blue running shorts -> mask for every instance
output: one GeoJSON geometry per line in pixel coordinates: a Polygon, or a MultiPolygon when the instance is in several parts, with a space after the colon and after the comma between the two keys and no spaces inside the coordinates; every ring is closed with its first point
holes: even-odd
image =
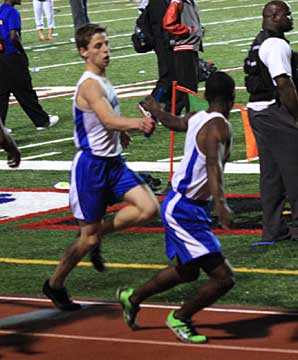
{"type": "Polygon", "coordinates": [[[69,197],[70,204],[74,217],[79,220],[83,220],[87,222],[96,222],[101,220],[105,214],[107,206],[113,204],[121,199],[125,193],[136,186],[145,183],[140,177],[127,167],[125,161],[121,155],[109,158],[96,156],[86,151],[80,151],[75,156],[72,164],[69,197]]]}
{"type": "Polygon", "coordinates": [[[183,265],[193,260],[208,254],[221,252],[221,246],[216,236],[212,233],[210,228],[212,223],[210,213],[207,202],[192,200],[185,197],[181,194],[171,190],[166,197],[162,205],[161,212],[162,219],[165,230],[166,252],[169,259],[173,259],[176,255],[183,265]]]}

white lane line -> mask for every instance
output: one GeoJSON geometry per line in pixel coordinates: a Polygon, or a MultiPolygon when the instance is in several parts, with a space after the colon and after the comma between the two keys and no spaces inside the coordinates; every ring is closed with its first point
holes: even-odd
{"type": "MultiPolygon", "coordinates": [[[[74,340],[79,341],[86,341],[109,342],[117,343],[138,344],[147,345],[177,347],[190,348],[232,351],[259,352],[287,354],[298,354],[298,350],[291,349],[271,348],[258,347],[236,346],[219,345],[205,344],[190,344],[179,342],[156,341],[152,340],[145,340],[131,339],[108,337],[81,336],[75,335],[56,334],[50,333],[34,333],[26,332],[25,334],[30,336],[46,338],[74,340]]],[[[15,334],[17,331],[10,331],[0,330],[0,334],[15,334]]]]}
{"type": "Polygon", "coordinates": [[[40,146],[45,145],[56,143],[58,143],[66,141],[73,141],[74,138],[72,137],[68,137],[70,138],[65,138],[54,140],[38,143],[32,144],[21,146],[18,148],[21,149],[36,147],[40,146]]]}
{"type": "MultiPolygon", "coordinates": [[[[210,308],[205,308],[201,311],[214,312],[220,312],[227,313],[225,312],[234,313],[246,314],[265,315],[278,315],[285,316],[294,317],[298,316],[298,312],[287,312],[287,310],[283,311],[265,310],[254,309],[252,308],[248,309],[244,308],[245,309],[235,308],[230,308],[221,307],[223,308],[212,307],[208,307],[210,308]]],[[[0,296],[0,300],[7,301],[13,301],[20,302],[27,301],[32,302],[51,303],[51,300],[44,298],[25,297],[15,296],[0,296]]],[[[171,310],[172,309],[176,309],[180,308],[180,305],[174,305],[154,304],[141,304],[140,306],[144,308],[163,309],[171,310]]],[[[75,300],[79,303],[85,305],[118,305],[118,302],[112,301],[89,301],[75,300]]]]}
{"type": "MultiPolygon", "coordinates": [[[[76,62],[64,63],[56,64],[44,66],[39,67],[39,70],[52,68],[63,67],[73,65],[83,64],[85,62],[81,61],[74,61],[76,62]]],[[[151,52],[145,53],[134,53],[126,55],[123,55],[111,57],[111,60],[121,59],[126,58],[139,56],[143,56],[155,54],[154,53],[152,50],[151,52]]],[[[32,71],[32,68],[29,69],[32,71]]]]}
{"type": "Polygon", "coordinates": [[[51,152],[47,153],[35,155],[24,157],[23,156],[22,160],[29,160],[38,158],[47,157],[63,153],[61,152],[51,152]]]}

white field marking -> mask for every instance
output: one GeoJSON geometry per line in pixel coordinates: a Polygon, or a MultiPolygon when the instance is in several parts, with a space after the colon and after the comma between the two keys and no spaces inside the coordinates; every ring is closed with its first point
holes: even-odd
{"type": "MultiPolygon", "coordinates": [[[[119,0],[103,1],[101,0],[100,5],[107,5],[119,3],[123,3],[123,0],[119,0]]],[[[22,2],[22,7],[27,6],[33,7],[32,6],[32,2],[22,2]]],[[[89,7],[93,5],[98,5],[98,3],[96,2],[88,2],[88,5],[89,7]]],[[[65,0],[55,0],[55,5],[59,2],[65,0]]],[[[25,10],[28,11],[32,11],[32,9],[28,9],[30,10],[25,10]]],[[[62,7],[70,7],[68,6],[70,5],[66,6],[66,5],[62,7]]],[[[58,8],[59,8],[63,6],[59,6],[58,8]]],[[[24,11],[22,8],[22,12],[24,11]]],[[[128,4],[131,5],[131,4],[132,3],[128,4]]],[[[55,8],[57,8],[56,5],[55,8]]],[[[126,4],[125,6],[127,6],[126,4]]]]}
{"type": "MultiPolygon", "coordinates": [[[[272,353],[291,354],[298,354],[298,350],[283,349],[277,348],[252,347],[238,346],[217,345],[201,344],[195,344],[179,342],[167,342],[163,341],[143,340],[132,339],[101,337],[82,336],[74,335],[69,335],[50,333],[34,333],[26,332],[26,336],[40,337],[45,338],[64,339],[80,341],[87,341],[110,342],[117,343],[138,344],[159,346],[178,347],[189,348],[221,350],[229,351],[233,351],[260,352],[272,353]]],[[[0,333],[3,334],[15,334],[17,331],[5,330],[1,330],[0,333]]]]}
{"type": "MultiPolygon", "coordinates": [[[[237,9],[241,8],[258,7],[263,7],[264,4],[253,4],[247,5],[248,4],[244,5],[230,6],[223,7],[204,9],[200,9],[201,13],[205,12],[209,12],[220,11],[237,9]]],[[[100,13],[101,14],[106,13],[124,11],[123,7],[119,8],[109,9],[88,11],[88,14],[96,14],[100,13]]],[[[73,15],[70,13],[64,13],[62,14],[55,14],[55,18],[60,17],[70,17],[73,15]]],[[[65,8],[69,9],[69,6],[65,5],[63,6],[59,6],[54,8],[56,9],[60,9],[65,8]]],[[[138,9],[138,6],[130,6],[128,10],[134,10],[134,11],[138,9]]],[[[22,21],[33,20],[34,20],[34,17],[30,17],[26,18],[22,18],[22,21]]],[[[29,9],[28,9],[27,11],[33,11],[29,9]]],[[[90,6],[90,4],[87,5],[90,6]]]]}
{"type": "Polygon", "coordinates": [[[52,47],[43,48],[37,49],[32,50],[35,52],[42,52],[50,50],[54,50],[58,48],[56,46],[52,46],[52,47]]]}
{"type": "MultiPolygon", "coordinates": [[[[24,160],[21,164],[18,169],[14,169],[8,168],[6,160],[0,160],[0,170],[9,170],[13,171],[28,170],[63,171],[70,171],[71,167],[71,161],[50,161],[46,160],[36,161],[24,160]]],[[[260,174],[260,168],[258,163],[227,163],[225,167],[224,174],[260,174]]],[[[127,162],[128,167],[135,171],[146,171],[165,172],[169,172],[170,166],[170,162],[127,162]]],[[[173,167],[176,172],[180,163],[174,162],[173,167]]]]}
{"type": "MultiPolygon", "coordinates": [[[[136,16],[132,16],[134,17],[128,17],[124,18],[114,19],[101,20],[100,22],[101,24],[106,23],[111,23],[124,21],[131,20],[135,20],[136,18],[136,16]]],[[[73,24],[71,24],[67,25],[55,26],[55,30],[61,29],[64,28],[68,28],[73,27],[73,24]]],[[[22,30],[22,33],[27,32],[36,32],[36,29],[25,29],[27,30],[22,30]]]]}
{"type": "MultiPolygon", "coordinates": [[[[70,171],[71,165],[71,161],[52,161],[46,160],[34,161],[26,160],[22,161],[18,169],[11,169],[11,171],[29,170],[66,171],[70,171]]],[[[127,162],[127,166],[134,171],[148,171],[165,172],[169,172],[170,166],[170,162],[144,162],[141,161],[137,162],[127,162]]],[[[259,164],[244,164],[226,163],[224,173],[227,174],[259,174],[260,172],[259,164]]],[[[7,163],[5,160],[0,160],[0,170],[8,170],[7,163]]],[[[179,165],[179,162],[173,162],[174,171],[176,171],[179,165]]]]}
{"type": "MultiPolygon", "coordinates": [[[[46,48],[49,46],[46,42],[45,44],[39,44],[32,46],[24,46],[24,49],[27,50],[31,50],[37,48],[46,48]]],[[[115,38],[126,37],[131,36],[131,33],[125,33],[121,34],[109,35],[109,39],[115,38]]],[[[69,41],[58,41],[60,42],[53,41],[52,44],[57,45],[61,45],[70,44],[72,43],[68,40],[69,41]]],[[[72,50],[76,50],[75,48],[72,50]]]]}
{"type": "Polygon", "coordinates": [[[72,141],[75,139],[72,137],[68,137],[70,138],[65,138],[44,142],[32,144],[21,146],[19,146],[19,149],[22,149],[36,147],[50,144],[63,142],[66,141],[72,141]]]}
{"type": "MultiPolygon", "coordinates": [[[[81,61],[75,61],[77,62],[65,63],[58,64],[43,66],[39,67],[40,70],[45,69],[53,68],[62,67],[73,65],[77,65],[79,64],[81,65],[85,62],[81,61]]],[[[121,59],[126,58],[140,56],[153,55],[154,53],[152,50],[151,52],[145,53],[135,53],[126,55],[114,56],[111,57],[111,60],[121,59]]],[[[32,68],[29,69],[32,71],[32,68]]]]}
{"type": "MultiPolygon", "coordinates": [[[[88,15],[93,14],[98,14],[114,12],[123,12],[124,9],[123,8],[115,8],[117,9],[99,10],[88,11],[88,15]]],[[[65,13],[61,14],[55,14],[55,18],[60,17],[67,17],[69,18],[73,15],[70,13],[65,13]]],[[[28,17],[26,18],[22,18],[22,22],[30,20],[30,21],[36,19],[33,17],[28,17]]],[[[132,7],[128,9],[125,9],[126,11],[130,10],[134,10],[134,11],[138,9],[137,7],[132,7]]],[[[135,20],[137,17],[137,12],[136,15],[134,18],[135,20]]]]}
{"type": "Polygon", "coordinates": [[[248,159],[234,160],[233,163],[248,163],[254,161],[259,160],[259,157],[253,157],[255,158],[248,159]]]}
{"type": "MultiPolygon", "coordinates": [[[[58,143],[66,141],[72,141],[75,139],[72,137],[68,137],[70,138],[65,138],[54,140],[49,141],[45,142],[38,143],[25,145],[24,146],[20,146],[17,148],[22,149],[37,147],[45,145],[53,144],[54,143],[58,143]]],[[[4,152],[5,151],[1,149],[0,152],[4,152]]]]}
{"type": "MultiPolygon", "coordinates": [[[[290,317],[294,316],[298,316],[298,312],[287,312],[287,310],[283,311],[266,310],[262,310],[250,308],[249,309],[229,308],[222,307],[222,308],[213,307],[204,308],[202,311],[213,312],[220,312],[227,313],[225,312],[233,313],[263,315],[280,315],[284,316],[285,315],[290,317]]],[[[17,296],[0,296],[0,300],[7,301],[13,301],[20,302],[25,301],[47,303],[51,303],[52,301],[48,299],[42,298],[23,297],[17,296]]],[[[180,305],[175,305],[153,304],[141,304],[140,306],[144,308],[159,309],[167,309],[165,310],[177,309],[181,307],[180,305]]],[[[77,299],[76,301],[84,305],[118,305],[118,302],[114,301],[91,301],[79,300],[77,299]]]]}
{"type": "MultiPolygon", "coordinates": [[[[173,158],[174,161],[178,161],[182,160],[183,156],[178,156],[173,158]]],[[[165,158],[167,159],[162,159],[156,161],[158,162],[169,162],[170,160],[170,158],[165,158]]]]}
{"type": "MultiPolygon", "coordinates": [[[[204,23],[204,26],[214,25],[227,24],[242,22],[246,21],[250,21],[263,18],[260,16],[255,16],[251,17],[248,17],[232,19],[217,21],[206,23],[204,23]]],[[[101,24],[105,23],[122,22],[120,21],[135,20],[137,16],[132,16],[134,17],[130,17],[114,19],[101,20],[100,22],[101,24]]],[[[69,25],[65,25],[57,26],[54,28],[57,30],[63,28],[68,28],[73,27],[73,24],[67,24],[69,25]]],[[[23,33],[28,32],[34,32],[36,31],[35,27],[34,29],[30,29],[22,30],[23,33]]],[[[292,12],[293,15],[297,14],[298,12],[292,12]]]]}
{"type": "Polygon", "coordinates": [[[55,155],[63,153],[61,152],[50,152],[48,153],[40,154],[26,157],[22,157],[22,160],[29,160],[39,158],[52,156],[55,155]]]}

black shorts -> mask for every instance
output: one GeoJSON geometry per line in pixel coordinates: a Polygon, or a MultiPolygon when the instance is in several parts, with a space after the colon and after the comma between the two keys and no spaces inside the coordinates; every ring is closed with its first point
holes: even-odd
{"type": "Polygon", "coordinates": [[[194,260],[199,266],[202,269],[208,274],[209,274],[220,265],[225,262],[225,256],[220,252],[216,252],[214,253],[210,253],[199,258],[194,260]]]}

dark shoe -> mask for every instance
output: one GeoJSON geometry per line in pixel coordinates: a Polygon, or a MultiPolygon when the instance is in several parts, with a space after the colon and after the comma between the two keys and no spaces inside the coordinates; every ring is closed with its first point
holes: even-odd
{"type": "Polygon", "coordinates": [[[166,196],[171,189],[172,189],[171,183],[169,180],[165,188],[157,191],[155,191],[155,195],[166,196]]]}
{"type": "Polygon", "coordinates": [[[51,288],[49,284],[49,280],[45,280],[47,281],[44,283],[42,291],[49,299],[51,299],[55,306],[62,310],[67,311],[75,311],[81,309],[81,305],[77,303],[72,302],[68,296],[66,288],[56,289],[51,288]]]}
{"type": "Polygon", "coordinates": [[[94,267],[98,272],[102,272],[106,270],[105,264],[105,260],[104,259],[101,255],[100,247],[98,246],[91,250],[89,256],[90,260],[94,267]]]}

